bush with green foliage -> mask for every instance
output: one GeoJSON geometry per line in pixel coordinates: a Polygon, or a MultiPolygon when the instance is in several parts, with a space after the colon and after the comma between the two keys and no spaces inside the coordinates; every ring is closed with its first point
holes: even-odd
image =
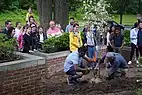
{"type": "Polygon", "coordinates": [[[125,30],[124,33],[124,38],[125,44],[123,45],[128,46],[130,45],[130,31],[129,30],[125,30]]]}
{"type": "Polygon", "coordinates": [[[16,42],[16,39],[12,38],[14,39],[8,39],[6,35],[1,33],[0,34],[0,61],[3,60],[1,61],[6,60],[11,60],[15,59],[15,55],[14,57],[15,53],[14,55],[15,49],[16,44],[17,46],[16,42]]]}
{"type": "Polygon", "coordinates": [[[46,40],[45,41],[43,45],[43,52],[47,53],[51,53],[61,51],[69,50],[69,33],[64,33],[63,35],[59,37],[55,37],[49,38],[46,40]]]}

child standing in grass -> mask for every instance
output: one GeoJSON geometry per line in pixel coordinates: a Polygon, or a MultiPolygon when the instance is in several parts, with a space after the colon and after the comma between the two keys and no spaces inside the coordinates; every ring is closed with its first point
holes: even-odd
{"type": "Polygon", "coordinates": [[[34,16],[31,8],[30,9],[29,7],[28,12],[26,15],[26,22],[29,22],[29,17],[34,16]]]}

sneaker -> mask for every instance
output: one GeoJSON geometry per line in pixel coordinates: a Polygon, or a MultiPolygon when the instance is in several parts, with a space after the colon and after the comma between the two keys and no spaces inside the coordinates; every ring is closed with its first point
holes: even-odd
{"type": "Polygon", "coordinates": [[[136,63],[139,64],[139,62],[140,61],[136,60],[136,63]]]}
{"type": "Polygon", "coordinates": [[[129,61],[128,63],[129,65],[132,64],[132,61],[129,61]]]}
{"type": "Polygon", "coordinates": [[[37,50],[36,49],[32,50],[36,52],[37,50]]]}
{"type": "Polygon", "coordinates": [[[71,80],[70,75],[67,79],[67,82],[69,86],[74,85],[74,82],[71,80]]]}

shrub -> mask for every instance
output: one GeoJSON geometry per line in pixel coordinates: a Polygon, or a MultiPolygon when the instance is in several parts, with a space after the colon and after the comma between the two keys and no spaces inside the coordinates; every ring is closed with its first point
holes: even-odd
{"type": "Polygon", "coordinates": [[[46,40],[45,41],[43,45],[43,52],[47,53],[51,53],[61,51],[69,50],[69,33],[64,33],[63,35],[59,37],[55,37],[49,38],[46,40]]]}
{"type": "Polygon", "coordinates": [[[14,39],[8,39],[6,35],[1,33],[0,34],[0,60],[12,60],[16,57],[14,55],[16,54],[14,54],[16,43],[16,39],[12,38],[14,39]]]}
{"type": "Polygon", "coordinates": [[[140,64],[142,64],[142,57],[141,57],[138,59],[140,64]]]}
{"type": "Polygon", "coordinates": [[[130,45],[130,31],[129,30],[125,30],[124,33],[124,38],[125,44],[123,45],[128,46],[130,45]]]}

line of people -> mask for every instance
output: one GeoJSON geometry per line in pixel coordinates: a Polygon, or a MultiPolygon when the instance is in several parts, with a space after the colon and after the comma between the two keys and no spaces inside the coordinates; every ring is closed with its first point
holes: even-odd
{"type": "Polygon", "coordinates": [[[132,64],[134,53],[136,50],[136,62],[138,65],[139,61],[138,62],[139,55],[141,58],[142,54],[142,22],[140,21],[138,22],[136,22],[134,26],[130,32],[130,37],[131,45],[131,49],[130,62],[129,60],[128,64],[132,64]]]}

